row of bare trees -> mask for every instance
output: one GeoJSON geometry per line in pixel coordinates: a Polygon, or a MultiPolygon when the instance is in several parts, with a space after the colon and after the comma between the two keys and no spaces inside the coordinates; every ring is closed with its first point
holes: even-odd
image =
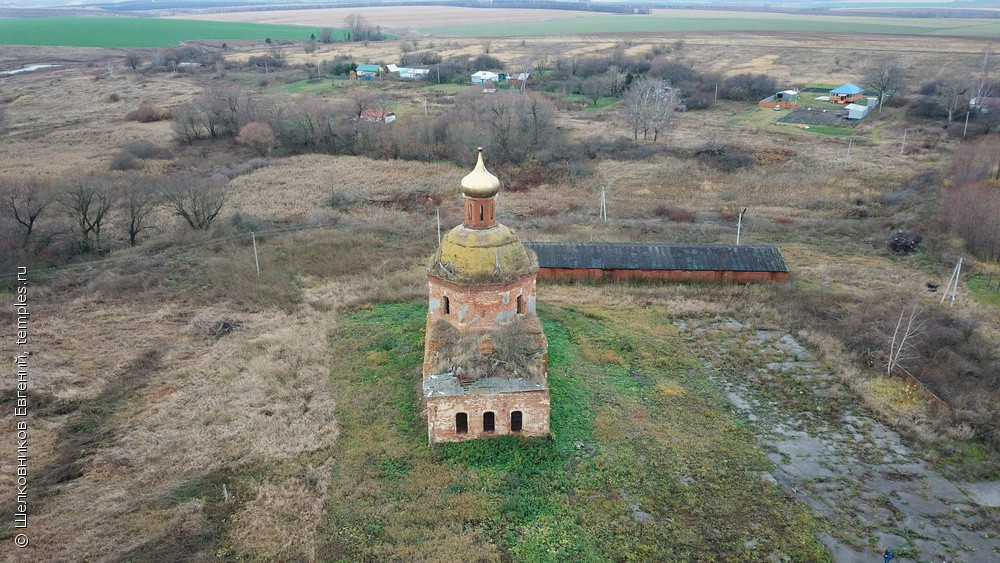
{"type": "Polygon", "coordinates": [[[477,146],[485,146],[498,162],[520,163],[533,152],[552,149],[566,143],[556,131],[553,105],[544,97],[528,92],[467,93],[459,97],[454,104],[436,115],[410,116],[405,123],[386,124],[362,119],[366,109],[382,115],[391,110],[394,100],[383,92],[363,86],[354,87],[342,98],[333,100],[312,96],[301,96],[290,102],[265,97],[249,88],[219,85],[208,89],[194,101],[173,109],[173,130],[179,142],[192,143],[199,139],[231,137],[263,156],[276,146],[289,153],[312,152],[421,160],[446,159],[464,163],[477,146]]]}
{"type": "Polygon", "coordinates": [[[994,134],[982,137],[975,141],[964,143],[957,150],[954,157],[950,181],[945,191],[943,205],[944,215],[951,225],[965,240],[970,251],[982,258],[993,260],[1000,258],[1000,137],[994,134]]]}
{"type": "Polygon", "coordinates": [[[108,248],[107,238],[109,231],[115,232],[131,246],[138,245],[140,236],[157,228],[153,221],[161,207],[179,217],[193,229],[207,229],[220,213],[227,199],[226,180],[222,177],[206,179],[189,176],[174,176],[158,177],[130,173],[123,175],[108,174],[78,177],[54,183],[33,179],[0,178],[0,221],[16,232],[23,248],[29,250],[37,245],[46,246],[61,237],[69,237],[78,252],[102,252],[108,248]]]}

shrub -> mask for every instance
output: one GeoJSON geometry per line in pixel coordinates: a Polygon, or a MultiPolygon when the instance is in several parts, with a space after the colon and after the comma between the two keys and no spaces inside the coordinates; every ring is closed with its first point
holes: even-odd
{"type": "Polygon", "coordinates": [[[715,142],[710,142],[703,145],[696,152],[697,157],[702,161],[719,170],[726,172],[732,172],[744,168],[750,168],[756,165],[757,160],[754,155],[737,146],[715,142]]]}
{"type": "Polygon", "coordinates": [[[272,127],[266,123],[260,122],[252,122],[243,126],[240,130],[239,134],[235,139],[237,143],[248,147],[257,153],[261,156],[265,156],[275,147],[275,137],[272,127]]]}
{"type": "Polygon", "coordinates": [[[123,149],[125,152],[130,153],[137,158],[144,159],[156,158],[160,154],[158,148],[150,141],[142,139],[128,142],[123,149]]]}
{"type": "Polygon", "coordinates": [[[170,112],[161,108],[156,107],[149,100],[144,100],[138,105],[136,109],[126,115],[126,119],[142,123],[146,123],[170,119],[171,117],[170,112]]]}
{"type": "Polygon", "coordinates": [[[697,216],[696,212],[673,206],[664,206],[662,205],[657,207],[654,211],[655,214],[660,217],[665,217],[676,222],[692,222],[696,221],[697,216]]]}
{"type": "Polygon", "coordinates": [[[118,171],[138,170],[142,168],[142,164],[136,156],[126,150],[122,150],[114,155],[110,164],[110,169],[118,171]]]}

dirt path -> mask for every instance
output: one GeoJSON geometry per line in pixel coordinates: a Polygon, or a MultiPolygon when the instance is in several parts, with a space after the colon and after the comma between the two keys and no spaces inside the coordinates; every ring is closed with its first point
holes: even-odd
{"type": "Polygon", "coordinates": [[[952,482],[935,471],[901,440],[900,436],[857,408],[849,398],[850,392],[789,334],[781,331],[756,330],[734,321],[701,324],[688,320],[677,324],[694,337],[708,337],[722,345],[704,360],[736,410],[755,428],[775,467],[767,479],[787,490],[796,500],[812,506],[830,525],[820,536],[838,561],[877,561],[885,548],[893,549],[899,561],[943,561],[988,562],[1000,559],[1000,524],[994,507],[1000,505],[1000,482],[968,484],[952,482]],[[759,366],[737,376],[732,369],[717,369],[722,359],[750,351],[759,366]],[[830,422],[825,410],[843,401],[838,422],[830,422]]]}

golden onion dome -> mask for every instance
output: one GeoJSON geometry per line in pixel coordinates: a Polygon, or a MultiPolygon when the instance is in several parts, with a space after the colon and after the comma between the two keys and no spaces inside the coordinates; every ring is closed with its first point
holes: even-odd
{"type": "Polygon", "coordinates": [[[481,146],[478,150],[478,158],[477,163],[473,171],[468,174],[462,179],[461,183],[463,194],[468,197],[477,198],[489,198],[494,196],[499,192],[500,186],[500,182],[498,178],[487,170],[484,164],[481,146]]]}
{"type": "Polygon", "coordinates": [[[460,225],[451,230],[442,240],[439,253],[432,262],[430,273],[435,276],[457,282],[503,283],[538,271],[537,257],[523,245],[513,230],[499,223],[488,229],[473,229],[460,225]]]}

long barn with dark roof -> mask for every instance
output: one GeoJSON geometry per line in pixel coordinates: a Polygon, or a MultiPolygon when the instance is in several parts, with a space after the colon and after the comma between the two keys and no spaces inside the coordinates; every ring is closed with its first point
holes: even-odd
{"type": "Polygon", "coordinates": [[[708,244],[597,243],[562,242],[525,242],[526,246],[538,255],[538,279],[595,280],[625,280],[638,279],[672,281],[733,281],[738,282],[785,281],[789,280],[789,271],[780,250],[775,246],[708,244]]]}

